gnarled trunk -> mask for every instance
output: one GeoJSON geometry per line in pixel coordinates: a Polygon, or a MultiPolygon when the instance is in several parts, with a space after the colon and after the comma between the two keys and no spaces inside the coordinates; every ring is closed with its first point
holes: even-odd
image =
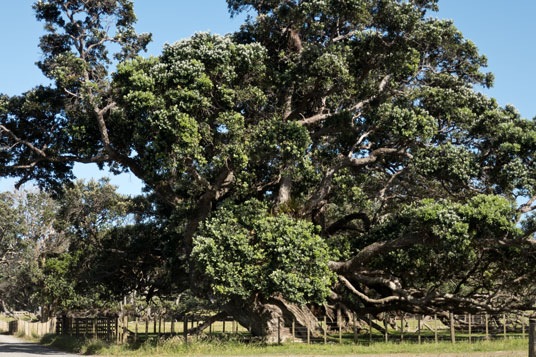
{"type": "Polygon", "coordinates": [[[311,332],[311,337],[317,335],[321,332],[317,331],[319,327],[317,319],[308,307],[290,303],[279,297],[275,297],[264,301],[255,300],[249,303],[230,303],[225,307],[225,311],[231,315],[241,324],[247,327],[254,336],[262,338],[263,341],[270,343],[276,343],[280,340],[281,342],[293,338],[292,331],[292,324],[295,323],[295,338],[305,340],[306,336],[303,327],[308,327],[311,332]]]}

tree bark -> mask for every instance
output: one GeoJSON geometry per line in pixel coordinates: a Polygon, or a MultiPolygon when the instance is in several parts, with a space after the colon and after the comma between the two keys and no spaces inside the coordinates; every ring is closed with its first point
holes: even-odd
{"type": "Polygon", "coordinates": [[[279,207],[285,204],[290,200],[291,196],[292,183],[292,179],[290,175],[285,174],[281,177],[280,184],[277,201],[277,207],[279,207]]]}
{"type": "Polygon", "coordinates": [[[249,303],[240,303],[232,302],[225,306],[225,311],[241,324],[247,327],[253,336],[258,337],[268,343],[277,343],[279,335],[282,342],[292,338],[292,323],[295,322],[296,332],[295,338],[305,340],[307,336],[305,327],[309,328],[312,336],[320,335],[318,320],[314,315],[309,308],[290,303],[279,297],[275,297],[264,301],[256,300],[249,303]]]}

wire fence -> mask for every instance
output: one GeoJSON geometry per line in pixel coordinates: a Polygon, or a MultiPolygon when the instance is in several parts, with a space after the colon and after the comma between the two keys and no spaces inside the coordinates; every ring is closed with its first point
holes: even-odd
{"type": "MultiPolygon", "coordinates": [[[[483,340],[518,338],[527,338],[529,317],[519,313],[487,314],[463,314],[441,313],[432,316],[394,312],[375,316],[369,315],[359,316],[355,315],[342,317],[340,313],[335,316],[317,316],[317,320],[309,325],[301,324],[294,320],[279,320],[277,324],[277,337],[275,342],[322,344],[338,343],[345,344],[369,344],[381,342],[399,342],[430,343],[443,341],[458,342],[473,342],[483,340]]],[[[244,341],[259,339],[252,334],[250,327],[241,324],[230,317],[214,320],[198,315],[185,315],[178,319],[164,315],[155,315],[151,317],[131,316],[126,315],[120,316],[88,317],[70,317],[64,316],[44,322],[34,322],[19,320],[8,322],[0,320],[0,329],[13,334],[40,336],[51,333],[86,338],[95,338],[123,343],[128,342],[139,342],[152,338],[164,339],[179,336],[187,343],[191,339],[203,338],[208,339],[231,338],[244,341]]]]}
{"type": "MultiPolygon", "coordinates": [[[[469,342],[484,340],[515,338],[527,338],[529,317],[522,314],[509,313],[499,314],[459,314],[443,313],[430,316],[400,313],[388,313],[379,315],[352,316],[348,318],[321,316],[317,318],[317,322],[308,326],[293,320],[279,320],[277,326],[277,342],[324,343],[347,343],[368,344],[382,342],[399,342],[404,341],[418,343],[449,341],[453,343],[464,341],[469,342]]],[[[186,343],[189,338],[233,338],[245,341],[259,338],[252,335],[250,327],[242,325],[230,317],[208,322],[206,317],[198,316],[191,316],[178,320],[164,316],[156,318],[137,318],[125,316],[118,320],[118,341],[141,341],[152,337],[167,338],[181,335],[186,343]]]]}

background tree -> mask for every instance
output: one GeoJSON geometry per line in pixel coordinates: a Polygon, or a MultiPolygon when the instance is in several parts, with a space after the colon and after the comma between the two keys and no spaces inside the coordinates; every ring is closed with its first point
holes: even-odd
{"type": "MultiPolygon", "coordinates": [[[[113,288],[94,275],[96,261],[104,254],[105,248],[103,242],[111,231],[133,224],[129,212],[130,202],[128,198],[117,193],[116,188],[105,179],[98,181],[90,180],[89,182],[77,181],[63,189],[62,197],[56,200],[57,210],[54,223],[55,230],[61,233],[66,243],[64,250],[54,255],[50,256],[42,267],[42,276],[38,285],[40,287],[36,293],[39,302],[53,315],[59,310],[71,310],[86,311],[105,306],[109,308],[117,299],[117,295],[112,294],[113,288]]],[[[114,285],[119,289],[121,280],[114,285]]]]}
{"type": "MultiPolygon", "coordinates": [[[[487,59],[449,22],[427,16],[438,7],[435,0],[284,0],[227,0],[232,14],[249,10],[249,20],[232,37],[201,34],[165,47],[161,56],[147,59],[135,56],[150,37],[133,33],[134,17],[130,1],[49,0],[35,3],[38,18],[45,21],[47,33],[41,42],[45,58],[39,65],[55,84],[50,88],[38,88],[20,97],[3,98],[0,104],[2,144],[12,149],[1,152],[2,174],[37,180],[48,188],[69,179],[72,162],[98,162],[118,171],[129,169],[146,183],[149,204],[144,206],[162,239],[178,291],[190,288],[198,295],[230,301],[221,308],[256,322],[253,333],[273,338],[277,319],[282,316],[288,328],[293,317],[302,325],[314,325],[315,318],[306,303],[327,299],[326,310],[338,307],[357,314],[395,310],[414,312],[499,310],[505,308],[533,308],[532,285],[522,285],[534,278],[534,171],[535,122],[524,119],[511,107],[502,108],[472,87],[492,85],[492,75],[482,71],[487,59]],[[110,77],[106,43],[119,43],[121,63],[110,77]],[[287,254],[286,248],[300,242],[309,249],[296,257],[287,254]],[[319,270],[300,270],[304,258],[315,257],[319,270]],[[263,213],[243,211],[255,199],[264,202],[263,213]],[[243,272],[262,272],[259,285],[243,272]],[[110,34],[104,32],[104,19],[116,25],[110,34]],[[326,261],[332,273],[319,279],[326,261]],[[327,293],[326,276],[337,276],[327,293]],[[266,270],[258,259],[270,262],[266,270]],[[310,280],[294,279],[309,274],[310,280]],[[281,280],[268,272],[279,272],[281,280]]],[[[133,233],[123,229],[110,243],[134,241],[133,233]]],[[[125,268],[136,260],[125,259],[125,268]]]]}
{"type": "MultiPolygon", "coordinates": [[[[142,229],[134,229],[136,221],[131,213],[133,204],[128,198],[117,193],[107,180],[86,182],[77,181],[69,187],[64,187],[62,199],[54,199],[44,192],[21,191],[16,193],[2,193],[3,232],[2,239],[2,271],[0,275],[0,283],[3,288],[2,299],[6,310],[16,309],[34,312],[42,308],[42,318],[46,319],[60,310],[92,311],[99,308],[115,308],[116,301],[135,288],[144,293],[139,280],[136,285],[132,285],[131,270],[137,268],[131,264],[128,271],[114,269],[120,264],[124,264],[123,258],[124,252],[112,248],[121,245],[126,249],[134,249],[130,243],[138,238],[138,234],[129,234],[128,244],[118,239],[116,232],[124,230],[130,233],[136,233],[142,229]],[[114,275],[112,280],[106,275],[114,275]]],[[[159,265],[152,260],[144,261],[153,253],[144,245],[144,254],[136,254],[138,266],[149,276],[159,265]]],[[[154,281],[144,283],[143,287],[153,287],[154,281]]],[[[158,251],[158,244],[153,248],[158,251]]]]}
{"type": "Polygon", "coordinates": [[[54,226],[56,213],[58,208],[56,203],[48,194],[38,191],[32,192],[23,191],[15,193],[5,192],[1,194],[0,210],[2,215],[0,244],[2,248],[0,252],[2,258],[0,274],[0,285],[2,289],[1,299],[4,311],[9,313],[13,310],[22,310],[37,311],[40,304],[35,295],[40,288],[40,282],[42,278],[42,269],[48,257],[65,251],[67,241],[61,233],[56,231],[54,226]]]}

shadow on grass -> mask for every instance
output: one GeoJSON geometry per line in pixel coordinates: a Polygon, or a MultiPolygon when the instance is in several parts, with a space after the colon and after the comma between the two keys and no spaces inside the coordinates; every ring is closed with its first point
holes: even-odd
{"type": "MultiPolygon", "coordinates": [[[[5,342],[0,344],[0,356],[5,354],[26,355],[41,355],[45,356],[50,355],[58,356],[63,354],[56,351],[51,350],[43,346],[30,342],[17,340],[13,339],[12,341],[11,339],[5,342]]],[[[6,335],[12,336],[6,332],[1,332],[2,335],[6,335]]]]}

